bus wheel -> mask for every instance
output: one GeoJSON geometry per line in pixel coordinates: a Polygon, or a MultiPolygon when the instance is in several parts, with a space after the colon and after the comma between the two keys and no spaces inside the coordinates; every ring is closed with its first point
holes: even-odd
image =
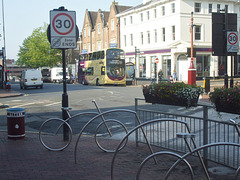
{"type": "Polygon", "coordinates": [[[97,79],[96,82],[96,86],[99,86],[99,79],[97,79]]]}

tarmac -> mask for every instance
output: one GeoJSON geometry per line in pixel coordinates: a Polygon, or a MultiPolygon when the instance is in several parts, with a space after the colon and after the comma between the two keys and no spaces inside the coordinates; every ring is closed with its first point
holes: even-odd
{"type": "MultiPolygon", "coordinates": [[[[38,133],[26,132],[24,139],[9,139],[7,130],[5,131],[0,131],[0,180],[36,180],[40,179],[77,180],[111,180],[111,166],[113,155],[113,153],[107,153],[100,150],[97,146],[92,136],[85,136],[81,138],[77,148],[77,164],[74,160],[74,149],[77,138],[78,137],[74,135],[70,145],[65,150],[56,152],[45,149],[40,142],[39,139],[38,133]]],[[[136,173],[140,164],[150,153],[146,145],[145,144],[141,144],[137,147],[133,141],[129,141],[124,149],[119,152],[114,163],[113,180],[132,180],[136,179],[136,173]]],[[[166,156],[157,158],[157,165],[152,162],[145,165],[140,175],[140,179],[146,180],[163,179],[166,169],[172,165],[177,160],[172,157],[164,157],[166,156]]],[[[184,180],[191,179],[188,168],[184,164],[180,164],[169,177],[169,179],[184,180]]],[[[195,179],[198,180],[206,179],[200,164],[196,157],[191,157],[189,161],[194,170],[195,179]]],[[[19,96],[24,95],[16,91],[0,89],[0,98],[19,96]]],[[[223,180],[228,179],[233,179],[233,173],[221,175],[215,174],[211,175],[212,179],[223,180]]],[[[120,141],[116,139],[103,139],[102,142],[117,146],[120,141]]],[[[204,94],[199,101],[206,103],[210,103],[208,100],[208,95],[204,94]]],[[[209,167],[212,168],[219,166],[213,163],[209,163],[209,167]]],[[[0,103],[0,108],[5,108],[3,104],[0,103]]],[[[154,148],[155,152],[163,149],[154,148]]],[[[215,87],[221,85],[211,86],[211,90],[215,87]]],[[[216,169],[212,171],[217,171],[216,169]]]]}

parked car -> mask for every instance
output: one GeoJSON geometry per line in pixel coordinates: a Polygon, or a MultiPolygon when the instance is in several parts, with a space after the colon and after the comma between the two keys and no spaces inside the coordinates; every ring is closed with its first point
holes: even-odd
{"type": "Polygon", "coordinates": [[[24,71],[23,71],[21,75],[20,82],[20,88],[23,89],[27,89],[29,87],[36,87],[36,88],[38,87],[43,88],[43,78],[40,70],[34,69],[29,69],[24,71]]]}

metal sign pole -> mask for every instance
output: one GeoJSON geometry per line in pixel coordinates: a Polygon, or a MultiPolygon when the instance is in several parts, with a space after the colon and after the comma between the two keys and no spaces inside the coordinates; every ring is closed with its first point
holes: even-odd
{"type": "MultiPolygon", "coordinates": [[[[225,59],[226,57],[225,67],[224,82],[225,89],[226,88],[228,88],[228,52],[226,52],[227,50],[225,49],[226,54],[225,59]]],[[[227,43],[227,38],[228,22],[228,7],[226,4],[225,9],[225,39],[226,37],[225,43],[227,43]]],[[[227,47],[226,45],[225,47],[227,47]]]]}
{"type": "MultiPolygon", "coordinates": [[[[73,49],[77,47],[77,43],[76,43],[79,36],[79,31],[76,25],[76,12],[74,11],[69,11],[62,6],[57,9],[50,11],[50,24],[47,30],[47,33],[48,39],[51,44],[51,48],[54,49],[62,49],[62,56],[63,80],[63,84],[62,105],[62,120],[66,120],[70,117],[68,117],[68,113],[66,110],[68,107],[68,101],[66,74],[66,65],[65,54],[65,50],[71,48],[73,49]]],[[[67,125],[63,123],[63,137],[64,141],[69,140],[69,129],[67,125]]]]}
{"type": "MultiPolygon", "coordinates": [[[[62,59],[63,65],[62,63],[63,71],[63,86],[62,103],[62,107],[69,107],[68,106],[68,98],[66,80],[66,66],[65,53],[65,49],[62,49],[62,59]]],[[[67,125],[65,123],[63,126],[63,138],[65,141],[69,140],[69,130],[67,125]]],[[[63,120],[66,120],[68,117],[68,115],[65,109],[63,108],[62,109],[62,116],[63,120]]]]}

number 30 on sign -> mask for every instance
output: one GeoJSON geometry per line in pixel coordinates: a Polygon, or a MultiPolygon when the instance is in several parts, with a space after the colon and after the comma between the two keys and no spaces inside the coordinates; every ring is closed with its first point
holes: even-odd
{"type": "Polygon", "coordinates": [[[54,11],[50,11],[50,16],[51,36],[51,47],[60,49],[63,48],[65,49],[70,48],[76,48],[76,12],[74,11],[58,11],[52,10],[54,11]]]}

